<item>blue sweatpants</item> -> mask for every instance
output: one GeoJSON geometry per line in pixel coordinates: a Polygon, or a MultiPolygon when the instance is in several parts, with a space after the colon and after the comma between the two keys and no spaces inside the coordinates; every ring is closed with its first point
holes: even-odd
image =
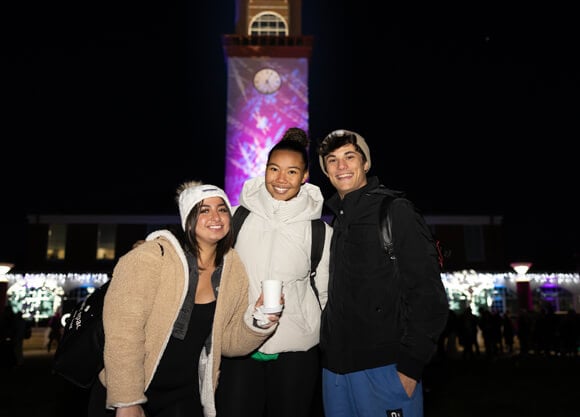
{"type": "Polygon", "coordinates": [[[423,390],[421,382],[418,383],[413,394],[410,398],[404,390],[397,373],[395,364],[387,366],[344,374],[337,374],[323,368],[322,377],[322,383],[324,412],[326,417],[423,417],[423,390]]]}

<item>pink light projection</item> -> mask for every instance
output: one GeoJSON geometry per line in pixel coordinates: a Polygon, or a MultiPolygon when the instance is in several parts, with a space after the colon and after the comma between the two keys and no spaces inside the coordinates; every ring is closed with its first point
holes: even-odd
{"type": "Polygon", "coordinates": [[[247,179],[263,175],[269,150],[280,140],[285,130],[291,127],[299,127],[308,131],[308,58],[263,58],[231,57],[228,60],[228,94],[225,184],[225,190],[233,205],[237,205],[243,184],[247,179]],[[253,86],[253,76],[259,70],[266,67],[275,69],[282,76],[282,84],[277,92],[270,94],[261,94],[253,86]]]}

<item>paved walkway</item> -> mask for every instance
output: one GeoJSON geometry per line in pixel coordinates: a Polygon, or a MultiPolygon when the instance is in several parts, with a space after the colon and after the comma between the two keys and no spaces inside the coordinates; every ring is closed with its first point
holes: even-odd
{"type": "MultiPolygon", "coordinates": [[[[566,358],[557,356],[520,358],[516,356],[506,356],[490,360],[480,357],[470,361],[464,361],[458,358],[436,359],[428,368],[425,377],[425,417],[578,417],[578,396],[580,392],[580,356],[566,358]]],[[[52,353],[46,353],[43,329],[36,329],[33,337],[26,341],[23,365],[10,370],[0,369],[0,417],[84,417],[86,391],[73,387],[61,378],[51,373],[52,353]]],[[[319,409],[312,417],[323,417],[319,409]]]]}

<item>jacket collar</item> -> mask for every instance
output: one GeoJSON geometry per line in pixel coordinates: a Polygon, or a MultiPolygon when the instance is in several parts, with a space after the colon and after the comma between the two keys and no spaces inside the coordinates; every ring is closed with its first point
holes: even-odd
{"type": "Polygon", "coordinates": [[[373,177],[368,177],[366,185],[345,195],[341,200],[337,192],[327,201],[327,205],[335,214],[339,212],[345,205],[350,206],[356,204],[360,200],[361,196],[368,194],[372,190],[378,187],[381,184],[377,176],[371,176],[373,177]]]}

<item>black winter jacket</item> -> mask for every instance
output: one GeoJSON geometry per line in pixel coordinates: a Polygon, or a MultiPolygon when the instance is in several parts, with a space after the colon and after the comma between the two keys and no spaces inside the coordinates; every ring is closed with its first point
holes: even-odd
{"type": "Polygon", "coordinates": [[[424,368],[436,350],[437,341],[445,326],[448,315],[448,301],[441,278],[436,247],[432,236],[422,217],[409,200],[400,197],[392,202],[392,229],[395,254],[397,258],[399,275],[395,275],[396,268],[386,255],[382,247],[379,230],[379,213],[383,195],[371,192],[379,187],[379,178],[370,177],[367,185],[346,195],[342,201],[336,194],[326,202],[335,215],[330,260],[330,278],[327,304],[323,312],[320,343],[323,367],[341,374],[384,366],[395,363],[399,372],[420,381],[424,368]]]}

